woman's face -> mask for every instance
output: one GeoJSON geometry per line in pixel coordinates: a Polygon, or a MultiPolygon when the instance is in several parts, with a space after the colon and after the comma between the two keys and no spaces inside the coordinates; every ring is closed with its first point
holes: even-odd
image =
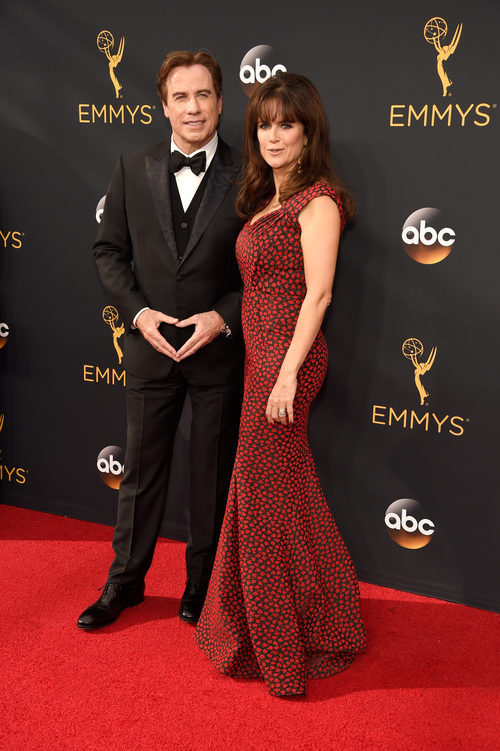
{"type": "Polygon", "coordinates": [[[306,141],[303,124],[297,121],[293,122],[283,120],[279,111],[272,121],[259,120],[257,124],[257,135],[262,157],[273,170],[276,175],[282,177],[294,167],[305,145],[306,141]]]}

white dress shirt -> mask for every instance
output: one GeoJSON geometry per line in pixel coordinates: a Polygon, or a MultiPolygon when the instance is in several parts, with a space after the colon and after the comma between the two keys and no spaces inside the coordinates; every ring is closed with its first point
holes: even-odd
{"type": "MultiPolygon", "coordinates": [[[[195,175],[189,166],[185,166],[175,173],[175,177],[184,212],[186,212],[195,194],[205,175],[202,171],[199,175],[195,175]]],[[[218,136],[216,132],[211,141],[202,148],[195,151],[190,154],[186,154],[175,144],[173,134],[171,140],[171,153],[176,150],[185,156],[193,157],[198,153],[202,151],[206,151],[206,165],[205,172],[207,171],[215,155],[218,143],[218,136]]]]}

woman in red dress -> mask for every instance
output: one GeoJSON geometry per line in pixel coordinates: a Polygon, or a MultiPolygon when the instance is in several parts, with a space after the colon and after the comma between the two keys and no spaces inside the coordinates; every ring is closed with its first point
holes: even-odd
{"type": "Polygon", "coordinates": [[[306,678],[330,676],[346,668],[365,645],[365,635],[359,611],[359,591],[354,567],[322,492],[307,437],[308,408],[321,387],[327,368],[327,347],[320,327],[331,297],[340,233],[353,211],[351,198],[331,167],[327,121],[318,93],[308,78],[292,73],[278,73],[254,91],[246,114],[244,154],[246,173],[236,206],[247,221],[238,238],[236,252],[244,284],[242,315],[246,349],[245,386],[238,447],[225,517],[210,586],[196,632],[197,642],[219,670],[230,676],[263,678],[274,696],[304,694],[306,678]]]}

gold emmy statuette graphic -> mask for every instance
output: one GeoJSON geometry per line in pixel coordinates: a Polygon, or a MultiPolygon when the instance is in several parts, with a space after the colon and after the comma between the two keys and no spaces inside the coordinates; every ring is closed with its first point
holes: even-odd
{"type": "Polygon", "coordinates": [[[434,362],[437,351],[437,347],[432,347],[429,356],[425,362],[419,363],[418,356],[423,354],[424,348],[420,340],[413,338],[409,338],[402,344],[402,351],[404,356],[411,361],[415,369],[414,373],[416,386],[420,396],[420,405],[422,406],[426,397],[429,395],[421,382],[420,377],[430,370],[434,362]]]}
{"type": "Polygon", "coordinates": [[[119,92],[122,87],[117,78],[115,73],[115,69],[121,61],[123,55],[125,39],[121,37],[117,54],[112,55],[110,52],[114,47],[114,38],[111,32],[103,29],[97,36],[97,47],[99,51],[106,55],[109,62],[109,74],[115,90],[116,99],[120,97],[119,92]]]}
{"type": "Polygon", "coordinates": [[[1,414],[0,417],[0,432],[2,431],[4,423],[4,414],[1,414]]]}
{"type": "Polygon", "coordinates": [[[442,84],[443,92],[443,96],[447,95],[448,88],[453,84],[444,69],[443,64],[455,51],[458,45],[462,31],[462,24],[459,24],[456,29],[452,40],[449,45],[441,45],[441,41],[446,36],[448,29],[446,21],[440,17],[432,17],[426,24],[424,28],[424,37],[427,42],[434,45],[437,53],[437,71],[442,84]]]}
{"type": "Polygon", "coordinates": [[[113,306],[106,306],[103,310],[102,315],[103,319],[111,328],[113,332],[113,344],[117,354],[119,364],[121,364],[123,356],[123,352],[117,340],[123,335],[125,330],[123,323],[119,327],[115,327],[115,323],[118,319],[118,310],[113,306]]]}

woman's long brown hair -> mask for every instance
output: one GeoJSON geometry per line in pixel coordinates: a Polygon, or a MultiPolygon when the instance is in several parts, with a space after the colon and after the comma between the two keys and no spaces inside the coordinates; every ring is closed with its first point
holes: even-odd
{"type": "Polygon", "coordinates": [[[264,201],[275,193],[275,188],[272,170],[261,155],[257,135],[258,124],[262,122],[271,123],[277,118],[285,122],[302,122],[307,140],[307,144],[300,156],[300,164],[294,165],[281,184],[279,199],[281,203],[299,191],[321,181],[326,182],[336,190],[342,202],[346,220],[352,219],[355,212],[353,196],[333,169],[331,158],[327,118],[319,94],[307,77],[298,74],[286,72],[279,72],[254,90],[249,102],[245,118],[243,158],[244,166],[244,176],[236,203],[236,209],[242,217],[249,218],[261,208],[264,201]]]}

